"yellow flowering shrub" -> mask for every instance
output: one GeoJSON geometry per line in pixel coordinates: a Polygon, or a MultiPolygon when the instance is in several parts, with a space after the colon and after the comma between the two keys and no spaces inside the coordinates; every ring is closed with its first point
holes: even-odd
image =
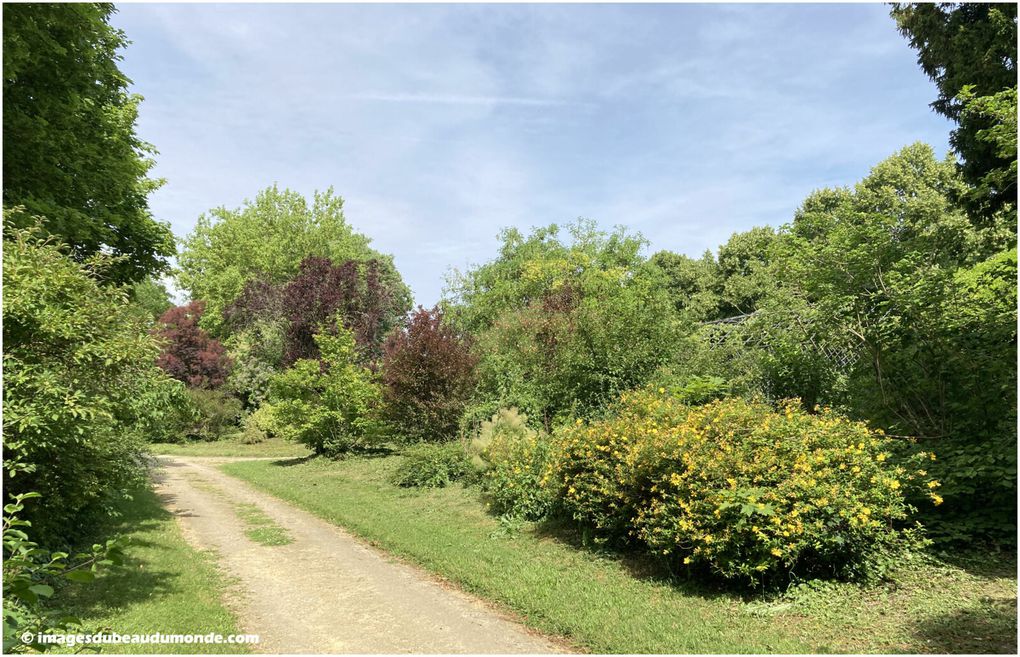
{"type": "Polygon", "coordinates": [[[542,486],[541,481],[546,470],[550,449],[549,436],[527,427],[527,416],[513,409],[502,409],[489,420],[483,423],[478,434],[469,445],[469,451],[474,455],[474,464],[482,469],[482,483],[494,512],[535,521],[545,515],[549,508],[550,498],[549,492],[542,486]]]}
{"type": "Polygon", "coordinates": [[[730,398],[691,408],[654,389],[625,396],[612,419],[567,427],[556,433],[556,452],[547,474],[547,484],[556,490],[565,511],[607,535],[633,540],[682,567],[708,569],[725,578],[757,578],[792,571],[802,576],[864,577],[883,568],[886,555],[921,540],[916,530],[908,527],[911,508],[905,500],[905,492],[922,490],[936,504],[938,482],[930,481],[919,462],[931,456],[924,453],[893,463],[894,440],[828,411],[808,414],[793,400],[778,411],[769,405],[730,398]]]}

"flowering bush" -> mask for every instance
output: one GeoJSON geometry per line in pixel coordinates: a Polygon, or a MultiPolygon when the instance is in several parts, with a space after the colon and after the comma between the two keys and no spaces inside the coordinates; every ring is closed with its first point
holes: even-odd
{"type": "Polygon", "coordinates": [[[579,418],[574,424],[561,427],[554,435],[554,454],[546,476],[546,486],[553,490],[565,509],[575,520],[595,529],[598,539],[625,543],[636,537],[631,524],[650,493],[651,459],[637,459],[641,452],[650,447],[649,438],[665,428],[681,425],[690,409],[668,394],[665,388],[659,388],[662,392],[657,395],[642,393],[626,393],[610,411],[612,419],[587,425],[579,418]]]}
{"type": "Polygon", "coordinates": [[[732,398],[689,409],[663,393],[644,391],[624,396],[613,419],[567,427],[557,433],[557,450],[548,476],[568,513],[606,534],[637,541],[678,565],[706,568],[725,578],[756,578],[795,570],[800,575],[863,577],[875,574],[885,561],[880,556],[921,541],[915,529],[905,528],[912,509],[904,500],[905,489],[924,488],[936,505],[938,482],[929,480],[919,461],[935,457],[922,452],[893,465],[894,440],[830,412],[806,413],[792,400],[778,412],[769,405],[732,398]]]}
{"type": "Polygon", "coordinates": [[[537,520],[548,512],[552,498],[542,483],[551,452],[548,436],[528,427],[526,416],[513,409],[502,409],[489,420],[483,423],[477,436],[469,445],[469,450],[474,456],[474,463],[483,469],[483,486],[489,496],[492,509],[499,514],[519,517],[529,520],[537,520]]]}

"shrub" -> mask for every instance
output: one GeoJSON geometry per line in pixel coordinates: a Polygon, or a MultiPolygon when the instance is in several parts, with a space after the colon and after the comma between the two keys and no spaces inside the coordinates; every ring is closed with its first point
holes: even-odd
{"type": "Polygon", "coordinates": [[[198,416],[198,410],[191,393],[181,381],[171,378],[164,373],[162,377],[156,379],[133,400],[131,423],[134,429],[146,442],[157,443],[177,443],[184,442],[195,423],[198,416]]]}
{"type": "Polygon", "coordinates": [[[195,410],[191,426],[188,430],[188,437],[199,440],[210,441],[220,440],[228,434],[236,430],[243,411],[240,400],[222,391],[191,388],[186,391],[195,410]]]}
{"type": "Polygon", "coordinates": [[[437,307],[430,311],[420,308],[412,315],[407,326],[391,334],[385,343],[382,370],[384,410],[387,420],[409,441],[435,441],[452,440],[456,436],[458,423],[474,386],[476,358],[472,354],[469,339],[444,321],[443,313],[437,307]]]}
{"type": "Polygon", "coordinates": [[[265,441],[268,437],[267,432],[259,426],[257,417],[253,414],[246,415],[242,422],[242,430],[238,441],[244,444],[257,444],[265,441]]]}
{"type": "Polygon", "coordinates": [[[547,514],[552,499],[542,484],[550,453],[548,437],[528,427],[526,416],[518,413],[516,408],[501,410],[488,421],[482,424],[478,436],[468,445],[475,465],[483,469],[483,486],[489,497],[492,509],[499,514],[519,517],[529,520],[537,520],[547,514]]]}
{"type": "Polygon", "coordinates": [[[471,470],[471,463],[462,446],[458,443],[437,445],[433,444],[423,444],[409,448],[394,475],[393,481],[396,485],[404,487],[443,487],[466,476],[471,470]]]}
{"type": "Polygon", "coordinates": [[[7,501],[22,493],[40,492],[40,503],[24,510],[23,519],[31,522],[35,539],[51,548],[81,536],[144,474],[139,418],[153,409],[145,403],[144,392],[166,377],[155,365],[158,347],[147,331],[146,321],[132,308],[123,289],[100,285],[94,275],[101,275],[109,260],[98,256],[85,266],[72,260],[61,245],[39,238],[34,231],[9,228],[5,223],[3,257],[3,401],[4,491],[7,501]],[[20,462],[30,469],[13,476],[7,463],[20,462]]]}
{"type": "Polygon", "coordinates": [[[675,400],[688,405],[698,405],[729,396],[732,390],[731,384],[724,377],[699,375],[691,376],[677,376],[665,369],[657,373],[648,387],[655,389],[660,387],[664,389],[664,394],[668,394],[675,400]]]}
{"type": "Polygon", "coordinates": [[[204,311],[204,301],[194,301],[186,305],[172,308],[160,317],[156,334],[163,343],[163,350],[157,362],[169,375],[193,387],[214,388],[224,384],[230,368],[230,361],[222,344],[217,340],[210,338],[206,332],[199,327],[198,323],[204,311]]]}
{"type": "Polygon", "coordinates": [[[289,322],[286,336],[285,363],[291,363],[300,358],[318,358],[319,349],[314,336],[324,324],[332,322],[351,331],[357,346],[358,362],[369,365],[379,357],[384,336],[408,310],[401,292],[402,283],[398,279],[386,278],[384,264],[375,259],[362,262],[350,260],[336,264],[328,258],[307,257],[301,263],[297,275],[284,286],[284,312],[289,322]]]}
{"type": "Polygon", "coordinates": [[[756,579],[796,571],[799,576],[865,577],[881,573],[888,556],[920,541],[916,530],[905,528],[912,509],[904,499],[905,490],[925,488],[935,504],[941,501],[918,461],[935,457],[921,452],[895,466],[890,463],[898,445],[880,433],[826,411],[810,415],[791,400],[779,412],[765,404],[729,398],[690,409],[663,394],[644,390],[624,397],[614,419],[564,428],[557,435],[557,454],[550,472],[564,507],[573,517],[604,532],[638,541],[679,567],[705,568],[724,578],[756,579]]]}
{"type": "Polygon", "coordinates": [[[281,370],[284,326],[282,322],[259,321],[231,335],[225,342],[231,362],[231,371],[224,386],[241,399],[248,410],[258,408],[267,398],[270,379],[281,370]]]}
{"type": "Polygon", "coordinates": [[[380,391],[367,370],[357,364],[354,338],[350,332],[341,328],[335,335],[325,332],[319,333],[315,338],[323,360],[298,360],[291,368],[273,377],[270,386],[270,402],[262,407],[267,416],[259,422],[286,439],[297,441],[307,446],[317,454],[338,457],[376,442],[380,436],[381,426],[378,417],[380,391]]]}

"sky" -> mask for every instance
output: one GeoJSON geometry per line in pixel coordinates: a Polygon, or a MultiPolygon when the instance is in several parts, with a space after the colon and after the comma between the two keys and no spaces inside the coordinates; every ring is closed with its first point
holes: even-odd
{"type": "Polygon", "coordinates": [[[622,224],[650,240],[649,253],[664,249],[697,256],[752,226],[785,224],[812,189],[853,184],[883,159],[912,142],[925,141],[944,154],[951,125],[929,109],[937,93],[883,5],[289,5],[124,4],[112,20],[133,42],[123,53],[122,69],[143,97],[137,132],[159,150],[153,174],[168,182],[149,199],[152,211],[181,237],[190,232],[200,214],[216,207],[236,208],[272,183],[307,194],[332,186],[345,200],[345,218],[381,252],[390,253],[418,303],[429,306],[439,300],[448,271],[483,263],[496,255],[500,228],[563,225],[584,216],[607,228],[622,224]]]}

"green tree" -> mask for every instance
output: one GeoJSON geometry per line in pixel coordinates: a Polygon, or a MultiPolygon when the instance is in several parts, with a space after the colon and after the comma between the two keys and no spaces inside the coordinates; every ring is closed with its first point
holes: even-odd
{"type": "Polygon", "coordinates": [[[294,277],[302,260],[310,256],[326,257],[335,262],[379,260],[383,265],[383,278],[398,289],[402,307],[410,309],[410,294],[393,264],[392,257],[380,254],[369,246],[369,238],[353,230],[343,215],[343,200],[330,189],[314,193],[311,203],[295,191],[278,189],[275,185],[258,193],[254,201],[246,201],[240,209],[217,208],[200,217],[194,231],[183,240],[183,247],[178,259],[177,281],[192,297],[206,301],[206,311],[202,319],[202,326],[214,334],[224,334],[223,311],[243,290],[246,282],[257,278],[269,284],[280,284],[294,277]]]}
{"type": "Polygon", "coordinates": [[[514,230],[504,231],[500,256],[456,279],[456,300],[449,312],[476,330],[480,360],[478,393],[466,421],[474,423],[488,418],[501,407],[517,407],[547,427],[573,413],[593,414],[624,390],[644,382],[657,369],[669,361],[687,323],[678,318],[662,272],[640,254],[645,241],[620,229],[604,234],[588,221],[571,226],[572,243],[561,242],[556,227],[538,229],[526,238],[514,230]]]}
{"type": "Polygon", "coordinates": [[[677,312],[686,316],[695,321],[713,320],[720,317],[723,281],[718,264],[711,252],[707,252],[699,259],[694,259],[682,254],[665,251],[654,253],[650,260],[650,265],[659,269],[664,277],[665,284],[677,312]]]}
{"type": "Polygon", "coordinates": [[[129,287],[131,298],[144,314],[154,320],[157,319],[173,306],[169,293],[163,283],[152,277],[147,277],[129,287]]]}
{"type": "Polygon", "coordinates": [[[981,125],[986,126],[959,136],[975,142],[995,156],[996,161],[971,172],[972,188],[967,195],[970,206],[980,215],[989,217],[991,225],[998,227],[1000,235],[995,236],[996,243],[1011,243],[1015,241],[1017,228],[1016,206],[1017,178],[1017,86],[989,96],[975,96],[972,87],[968,86],[958,95],[962,102],[961,123],[968,125],[981,125]]]}
{"type": "MultiPolygon", "coordinates": [[[[918,62],[922,69],[936,84],[940,95],[931,105],[937,112],[958,123],[950,142],[963,159],[962,170],[965,178],[971,185],[981,186],[990,171],[1008,170],[1015,157],[1003,153],[994,142],[979,137],[979,133],[1000,126],[1015,133],[1016,125],[1015,91],[1017,84],[1017,4],[1011,3],[894,3],[891,13],[901,32],[918,52],[918,62]],[[966,111],[973,97],[994,97],[1010,88],[1014,90],[1012,111],[1001,112],[966,111]]],[[[1011,179],[985,189],[987,195],[976,200],[975,207],[985,219],[1006,203],[1016,203],[1015,163],[1011,179]]]]}
{"type": "Polygon", "coordinates": [[[504,229],[499,235],[501,245],[499,255],[491,261],[465,272],[453,272],[443,296],[451,317],[468,330],[476,332],[490,326],[506,311],[523,309],[554,287],[560,285],[571,272],[602,270],[621,267],[626,270],[636,269],[645,259],[639,254],[647,244],[643,237],[630,235],[621,226],[609,233],[602,232],[592,220],[581,220],[567,227],[571,241],[565,242],[560,239],[560,227],[554,224],[533,230],[526,238],[517,228],[504,229]]]}
{"type": "Polygon", "coordinates": [[[124,33],[108,24],[114,10],[112,4],[22,3],[3,7],[3,202],[8,207],[19,205],[26,209],[13,217],[21,226],[33,225],[35,214],[45,217],[43,227],[66,243],[75,259],[82,260],[99,251],[123,257],[103,271],[107,280],[119,283],[132,282],[167,269],[166,258],[175,252],[170,226],[153,219],[148,207],[147,195],[162,183],[148,177],[155,149],[137,137],[134,129],[141,97],[127,92],[129,81],[117,66],[120,51],[127,43],[124,33]]]}
{"type": "Polygon", "coordinates": [[[770,278],[767,274],[770,250],[775,240],[775,231],[770,227],[755,227],[748,231],[733,234],[726,244],[719,247],[718,260],[719,271],[722,279],[721,308],[722,317],[730,317],[736,315],[749,314],[755,311],[759,302],[765,295],[770,278]]]}

